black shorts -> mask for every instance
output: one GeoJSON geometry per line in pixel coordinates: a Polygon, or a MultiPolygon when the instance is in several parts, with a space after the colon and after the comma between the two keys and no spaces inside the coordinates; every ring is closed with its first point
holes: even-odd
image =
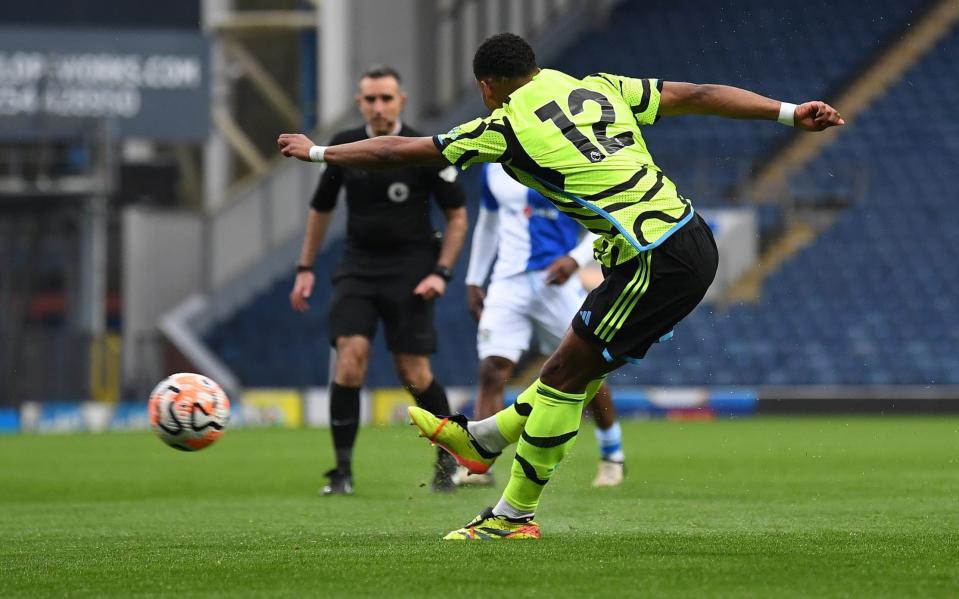
{"type": "Polygon", "coordinates": [[[604,282],[588,294],[572,325],[574,333],[596,347],[609,362],[623,360],[629,362],[642,359],[653,343],[670,338],[674,327],[699,304],[715,276],[718,265],[718,251],[709,226],[697,215],[657,247],[613,268],[604,269],[604,282]]]}
{"type": "Polygon", "coordinates": [[[328,320],[331,345],[335,346],[337,337],[361,335],[373,340],[379,319],[383,320],[386,337],[386,343],[390,352],[426,355],[435,352],[437,335],[434,324],[433,304],[412,293],[418,283],[431,272],[436,258],[428,256],[411,264],[409,260],[403,261],[402,268],[394,269],[389,273],[378,273],[376,277],[355,275],[355,269],[343,269],[334,277],[332,299],[329,307],[328,320]]]}

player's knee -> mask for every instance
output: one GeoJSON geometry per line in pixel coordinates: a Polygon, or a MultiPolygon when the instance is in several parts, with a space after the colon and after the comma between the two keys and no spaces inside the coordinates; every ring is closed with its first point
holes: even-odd
{"type": "Polygon", "coordinates": [[[574,334],[567,336],[556,351],[548,358],[541,370],[540,379],[544,384],[564,392],[573,393],[583,393],[592,381],[605,375],[610,369],[608,363],[590,346],[574,334]]]}
{"type": "Polygon", "coordinates": [[[580,393],[584,391],[591,377],[583,374],[575,363],[555,353],[543,366],[540,375],[540,380],[545,384],[558,390],[569,393],[580,393]]]}
{"type": "Polygon", "coordinates": [[[504,387],[513,370],[513,363],[504,358],[496,356],[491,356],[484,358],[480,365],[479,377],[481,386],[487,389],[499,389],[504,387]]]}
{"type": "Polygon", "coordinates": [[[568,368],[565,363],[565,360],[554,354],[545,363],[542,368],[540,375],[541,380],[548,385],[555,387],[568,376],[568,368]]]}

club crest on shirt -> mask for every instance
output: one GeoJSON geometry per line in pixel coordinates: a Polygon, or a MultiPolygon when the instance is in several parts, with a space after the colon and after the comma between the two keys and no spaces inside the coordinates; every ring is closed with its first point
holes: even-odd
{"type": "Polygon", "coordinates": [[[394,182],[387,188],[387,195],[390,200],[395,203],[401,203],[407,200],[410,194],[410,188],[406,183],[400,182],[394,182]]]}

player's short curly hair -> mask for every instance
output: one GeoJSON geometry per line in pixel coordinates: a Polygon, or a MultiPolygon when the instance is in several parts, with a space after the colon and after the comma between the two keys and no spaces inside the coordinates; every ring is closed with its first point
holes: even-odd
{"type": "Polygon", "coordinates": [[[473,72],[477,80],[488,78],[503,78],[508,79],[530,75],[537,67],[535,55],[531,46],[520,36],[510,33],[499,33],[488,38],[477,49],[473,59],[473,72]]]}

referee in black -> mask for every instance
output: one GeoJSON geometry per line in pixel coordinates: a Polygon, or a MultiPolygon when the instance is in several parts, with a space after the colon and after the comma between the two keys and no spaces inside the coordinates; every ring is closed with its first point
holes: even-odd
{"type": "MultiPolygon", "coordinates": [[[[305,311],[314,285],[313,261],[325,235],[341,186],[345,186],[348,209],[346,241],[341,261],[333,277],[334,291],[328,314],[331,343],[337,350],[334,379],[330,385],[330,419],[337,466],[325,474],[330,479],[322,494],[349,494],[353,490],[351,461],[360,415],[359,394],[366,374],[371,344],[378,321],[383,320],[387,343],[400,379],[421,407],[436,414],[450,414],[446,392],[432,374],[428,356],[436,350],[436,333],[433,320],[433,301],[444,293],[468,229],[464,192],[456,180],[455,167],[412,167],[379,171],[367,171],[327,165],[313,197],[295,282],[289,299],[294,310],[305,311]],[[431,195],[441,208],[447,222],[441,242],[430,224],[431,195]]],[[[330,146],[382,135],[421,136],[399,119],[406,100],[398,73],[390,67],[373,67],[362,75],[355,100],[366,125],[339,132],[332,138],[330,146]]],[[[451,478],[456,463],[438,447],[433,491],[454,491],[451,478]]]]}

